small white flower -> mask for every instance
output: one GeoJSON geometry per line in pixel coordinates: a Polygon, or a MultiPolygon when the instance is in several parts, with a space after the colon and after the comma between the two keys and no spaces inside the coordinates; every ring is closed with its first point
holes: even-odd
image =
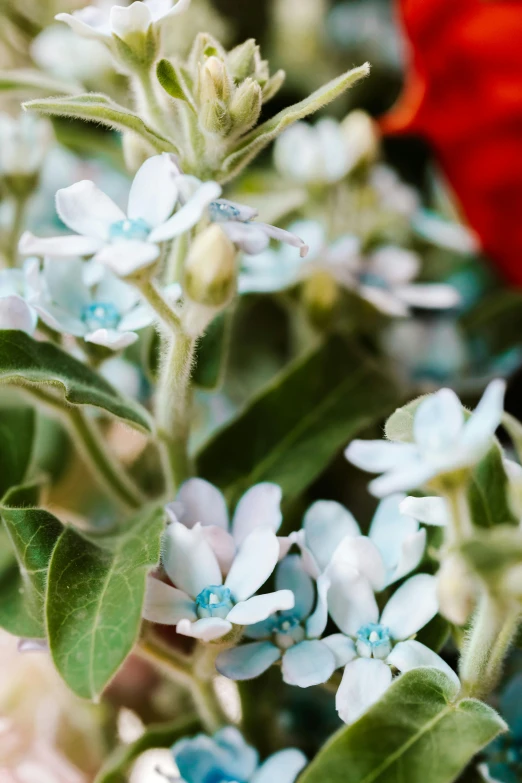
{"type": "Polygon", "coordinates": [[[501,422],[505,389],[505,381],[495,380],[490,383],[477,407],[467,420],[458,396],[451,389],[443,389],[423,400],[415,411],[413,425],[413,443],[357,440],[352,442],[345,451],[346,458],[359,468],[372,472],[385,474],[370,483],[370,491],[379,498],[394,492],[421,488],[430,480],[440,475],[476,465],[492,445],[495,432],[501,422]]]}
{"type": "Polygon", "coordinates": [[[113,34],[124,39],[129,33],[138,32],[146,32],[152,24],[157,25],[167,18],[184,12],[190,6],[190,0],[179,0],[173,5],[172,0],[146,0],[142,2],[138,0],[129,6],[113,5],[108,4],[102,7],[91,5],[70,14],[62,13],[55,16],[56,20],[64,22],[76,33],[82,37],[108,42],[113,34]]]}
{"type": "Polygon", "coordinates": [[[154,622],[175,625],[179,633],[208,641],[221,637],[232,629],[232,624],[247,625],[263,621],[276,611],[292,609],[294,605],[293,593],[286,589],[258,596],[254,595],[272,573],[282,553],[282,546],[275,534],[282,521],[280,507],[281,489],[273,484],[258,484],[251,488],[239,501],[229,529],[229,519],[224,497],[216,487],[201,479],[190,479],[181,487],[175,502],[166,508],[172,521],[166,531],[162,561],[166,572],[176,588],[149,577],[144,612],[145,618],[154,622]]]}
{"type": "Polygon", "coordinates": [[[21,114],[17,119],[3,112],[0,115],[0,175],[7,176],[29,176],[34,175],[40,170],[53,139],[52,128],[49,121],[28,113],[21,114]]]}
{"type": "Polygon", "coordinates": [[[155,262],[160,254],[160,244],[193,228],[203,216],[207,206],[221,194],[221,187],[213,181],[202,183],[186,197],[189,178],[181,175],[172,157],[165,153],[150,158],[141,166],[134,179],[130,190],[126,214],[91,181],[85,180],[58,191],[56,195],[56,206],[59,217],[77,235],[38,238],[27,232],[21,238],[19,248],[22,254],[46,255],[55,257],[86,256],[94,255],[95,260],[104,263],[117,275],[125,277],[155,262]],[[182,205],[171,217],[177,201],[182,205]]]}
{"type": "MultiPolygon", "coordinates": [[[[336,695],[336,708],[342,720],[349,724],[356,720],[384,694],[392,680],[392,667],[402,673],[421,666],[430,666],[442,670],[458,685],[458,678],[451,668],[432,650],[411,638],[436,615],[438,608],[436,593],[436,578],[430,575],[421,574],[411,577],[395,592],[381,613],[369,582],[353,569],[337,566],[329,569],[330,587],[328,594],[328,605],[331,616],[342,633],[337,642],[339,653],[338,663],[344,663],[345,667],[342,680],[336,695]]],[[[335,637],[329,637],[334,648],[335,637]]]]}
{"type": "Polygon", "coordinates": [[[92,287],[85,284],[84,263],[79,259],[46,259],[40,278],[39,290],[31,296],[30,302],[44,323],[56,331],[82,338],[87,342],[98,344],[114,350],[121,350],[139,339],[136,331],[154,323],[154,313],[147,304],[141,303],[139,293],[106,270],[101,279],[92,287]]]}
{"type": "Polygon", "coordinates": [[[54,24],[45,28],[33,40],[30,47],[31,57],[40,68],[58,78],[70,81],[89,82],[106,76],[114,67],[110,54],[100,42],[94,39],[80,38],[70,29],[60,24],[54,24]]]}
{"type": "Polygon", "coordinates": [[[36,290],[38,277],[38,259],[26,259],[23,269],[16,269],[0,270],[0,329],[14,329],[23,331],[30,335],[34,333],[37,325],[38,317],[36,310],[31,306],[30,301],[36,290]]]}

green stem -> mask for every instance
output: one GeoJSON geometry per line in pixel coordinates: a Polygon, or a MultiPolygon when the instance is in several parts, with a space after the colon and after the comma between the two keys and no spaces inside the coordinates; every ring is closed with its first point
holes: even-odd
{"type": "Polygon", "coordinates": [[[135,72],[137,80],[142,97],[145,110],[149,119],[156,128],[164,133],[169,137],[171,130],[165,120],[165,112],[159,101],[154,81],[152,77],[153,69],[143,68],[135,72]]]}
{"type": "Polygon", "coordinates": [[[473,531],[473,526],[470,514],[469,505],[467,495],[467,484],[463,482],[446,490],[445,494],[450,510],[451,523],[448,529],[449,544],[458,544],[470,537],[473,531]]]}
{"type": "Polygon", "coordinates": [[[176,334],[180,331],[182,327],[180,318],[164,297],[159,289],[151,279],[140,279],[135,282],[144,297],[155,311],[164,327],[169,331],[176,334]]]}
{"type": "Polygon", "coordinates": [[[18,256],[18,243],[24,227],[27,202],[26,198],[19,196],[14,199],[14,214],[6,251],[6,259],[9,267],[13,268],[17,266],[18,256]]]}
{"type": "Polygon", "coordinates": [[[32,386],[25,387],[30,394],[41,402],[59,412],[64,419],[72,433],[76,437],[81,453],[91,469],[93,474],[111,497],[120,504],[131,509],[138,509],[145,503],[145,499],[119,464],[109,452],[101,434],[95,422],[88,418],[85,413],[78,407],[69,406],[52,394],[32,386]]]}

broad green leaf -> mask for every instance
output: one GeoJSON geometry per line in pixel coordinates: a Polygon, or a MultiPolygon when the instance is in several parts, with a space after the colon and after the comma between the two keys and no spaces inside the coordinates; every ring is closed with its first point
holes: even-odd
{"type": "Polygon", "coordinates": [[[195,715],[164,724],[150,725],[139,739],[132,743],[118,748],[109,757],[96,777],[94,783],[127,783],[128,779],[127,773],[132,763],[142,754],[149,749],[162,748],[169,748],[181,738],[197,733],[201,726],[200,719],[195,715]]]}
{"type": "Polygon", "coordinates": [[[181,71],[172,63],[168,59],[163,59],[158,62],[156,73],[158,80],[163,88],[172,98],[186,102],[192,105],[193,101],[188,88],[184,81],[181,71]]]}
{"type": "Polygon", "coordinates": [[[364,428],[384,416],[396,404],[397,392],[387,376],[355,346],[333,336],[325,345],[293,364],[270,384],[237,419],[225,427],[204,446],[197,458],[198,474],[222,488],[231,499],[236,498],[250,486],[261,481],[273,481],[281,484],[286,501],[295,498],[325,469],[339,449],[364,428]]]}
{"type": "Polygon", "coordinates": [[[193,376],[194,383],[204,389],[215,389],[222,384],[229,347],[231,326],[231,313],[227,312],[219,315],[208,327],[205,334],[199,342],[197,347],[196,360],[193,376]]]}
{"type": "Polygon", "coordinates": [[[366,77],[371,69],[367,63],[345,73],[326,84],[301,101],[281,111],[274,117],[258,126],[241,138],[239,145],[225,159],[223,166],[224,175],[220,177],[220,181],[228,181],[234,177],[273,140],[292,124],[316,112],[336,98],[362,78],[366,77]]]}
{"type": "Polygon", "coordinates": [[[508,497],[508,479],[504,469],[501,450],[499,446],[495,444],[484,458],[476,465],[471,476],[468,493],[470,511],[473,522],[476,526],[484,528],[507,524],[518,526],[518,521],[510,509],[508,497]]]}
{"type": "Polygon", "coordinates": [[[422,395],[403,406],[395,410],[385,423],[385,436],[388,440],[398,442],[413,442],[414,438],[413,433],[413,425],[415,412],[420,404],[428,395],[422,395]]]}
{"type": "Polygon", "coordinates": [[[38,500],[38,485],[29,485],[12,490],[5,496],[0,512],[14,555],[12,563],[0,574],[0,627],[17,636],[36,638],[44,638],[44,601],[48,564],[55,545],[63,530],[62,524],[50,513],[42,509],[27,506],[36,504],[38,500]]]}
{"type": "Polygon", "coordinates": [[[91,537],[91,541],[70,529],[64,531],[55,548],[49,568],[46,605],[47,628],[51,654],[57,669],[70,688],[79,696],[96,701],[131,651],[138,638],[147,572],[158,563],[160,554],[160,540],[164,525],[163,512],[155,508],[141,513],[117,535],[91,537]]]}
{"type": "Polygon", "coordinates": [[[24,109],[38,112],[47,116],[74,118],[103,125],[121,132],[130,131],[135,133],[148,143],[158,152],[177,152],[174,143],[160,134],[132,111],[116,103],[103,94],[90,93],[71,97],[40,99],[29,101],[23,104],[24,109]]]}
{"type": "Polygon", "coordinates": [[[10,70],[0,70],[0,91],[35,92],[41,92],[51,95],[57,95],[62,94],[69,95],[73,95],[81,89],[81,85],[58,79],[35,69],[14,69],[10,70]]]}
{"type": "Polygon", "coordinates": [[[27,477],[31,465],[35,443],[35,438],[37,417],[34,408],[27,406],[6,405],[0,409],[0,499],[11,488],[24,482],[27,477]]]}
{"type": "Polygon", "coordinates": [[[456,686],[445,674],[436,669],[420,668],[401,675],[379,701],[353,725],[340,730],[326,744],[299,779],[299,783],[410,783],[452,783],[476,753],[507,727],[498,714],[486,704],[473,699],[458,699],[456,686]]]}
{"type": "Polygon", "coordinates": [[[104,379],[92,370],[51,343],[37,342],[22,331],[4,330],[0,332],[0,383],[34,386],[47,391],[55,390],[69,402],[74,405],[91,405],[96,406],[144,430],[151,430],[150,416],[140,405],[133,401],[125,398],[104,379]]]}

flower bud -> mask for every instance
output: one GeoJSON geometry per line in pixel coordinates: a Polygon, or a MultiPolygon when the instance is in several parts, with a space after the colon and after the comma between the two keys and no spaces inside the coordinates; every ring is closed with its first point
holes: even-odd
{"type": "Polygon", "coordinates": [[[464,625],[470,616],[476,603],[477,591],[476,583],[464,561],[459,555],[453,553],[448,555],[443,561],[437,576],[437,591],[440,613],[448,620],[458,626],[464,625]]]}
{"type": "Polygon", "coordinates": [[[327,271],[319,270],[306,279],[303,285],[302,294],[305,307],[312,322],[321,327],[327,325],[331,319],[333,315],[339,300],[339,288],[333,277],[327,271]]]}
{"type": "Polygon", "coordinates": [[[207,132],[223,136],[227,135],[232,127],[232,119],[226,106],[221,102],[209,102],[203,106],[199,114],[199,118],[201,126],[207,132]]]}
{"type": "Polygon", "coordinates": [[[258,121],[261,111],[263,101],[261,87],[252,79],[248,77],[239,87],[236,91],[230,103],[230,114],[234,128],[238,132],[243,133],[251,129],[258,121]]]}
{"type": "Polygon", "coordinates": [[[211,225],[197,236],[193,244],[186,264],[183,287],[187,297],[193,302],[209,307],[221,309],[230,301],[236,289],[236,251],[233,244],[218,225],[211,225]]]}
{"type": "Polygon", "coordinates": [[[231,50],[228,54],[227,61],[230,73],[233,79],[238,83],[244,81],[247,77],[251,76],[255,73],[256,63],[255,55],[258,50],[255,39],[248,39],[247,41],[231,50]]]}
{"type": "Polygon", "coordinates": [[[219,101],[225,103],[229,100],[231,92],[231,81],[225,64],[222,59],[216,56],[209,56],[200,71],[200,98],[202,103],[219,101]]]}
{"type": "Polygon", "coordinates": [[[361,110],[355,110],[350,112],[341,124],[341,128],[352,164],[352,168],[362,163],[371,163],[377,158],[379,150],[379,141],[376,130],[375,124],[369,115],[361,110]]]}

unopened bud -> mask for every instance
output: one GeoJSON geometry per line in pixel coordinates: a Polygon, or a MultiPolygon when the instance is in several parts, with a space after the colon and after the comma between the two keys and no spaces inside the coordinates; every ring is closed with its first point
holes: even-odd
{"type": "Polygon", "coordinates": [[[236,91],[230,104],[230,114],[235,130],[243,133],[251,129],[258,121],[261,111],[263,98],[260,86],[253,79],[247,78],[239,87],[236,91]]]}
{"type": "Polygon", "coordinates": [[[325,326],[331,320],[339,300],[339,288],[333,277],[327,271],[319,270],[314,273],[305,281],[302,291],[303,301],[310,319],[319,326],[325,326]]]}
{"type": "Polygon", "coordinates": [[[202,103],[218,101],[226,103],[230,97],[232,85],[226,66],[222,59],[216,56],[209,56],[200,71],[200,98],[202,103]]]}
{"type": "Polygon", "coordinates": [[[286,74],[284,70],[278,70],[266,83],[263,87],[263,101],[266,102],[276,95],[282,86],[286,78],[286,74]]]}
{"type": "Polygon", "coordinates": [[[477,585],[464,560],[458,554],[450,554],[443,561],[437,576],[437,592],[440,614],[452,623],[459,626],[465,625],[475,606],[477,594],[477,585]]]}
{"type": "Polygon", "coordinates": [[[255,57],[258,47],[254,39],[248,39],[247,41],[231,50],[228,54],[227,61],[232,78],[238,83],[244,81],[247,77],[251,76],[255,73],[256,63],[255,57]]]}
{"type": "Polygon", "coordinates": [[[217,225],[211,225],[197,236],[193,244],[185,267],[184,284],[184,290],[188,298],[193,302],[209,307],[222,308],[230,301],[236,289],[236,251],[234,246],[222,229],[217,225]]]}
{"type": "Polygon", "coordinates": [[[348,153],[352,161],[352,168],[362,163],[371,163],[377,158],[379,150],[379,141],[375,124],[369,115],[361,110],[355,110],[350,112],[341,124],[341,128],[345,141],[348,153]]]}
{"type": "Polygon", "coordinates": [[[202,108],[199,114],[199,118],[201,126],[204,130],[210,133],[224,136],[228,134],[232,127],[232,119],[227,107],[221,101],[207,102],[202,108]]]}

